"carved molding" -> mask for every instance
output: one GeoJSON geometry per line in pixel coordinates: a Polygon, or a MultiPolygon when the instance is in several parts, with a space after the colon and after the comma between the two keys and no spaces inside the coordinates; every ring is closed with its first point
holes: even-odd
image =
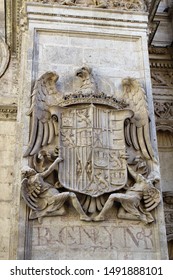
{"type": "Polygon", "coordinates": [[[92,0],[15,0],[17,1],[9,0],[5,0],[6,22],[6,36],[7,44],[10,46],[12,54],[18,54],[20,46],[20,32],[26,29],[27,25],[26,15],[24,11],[25,3],[28,2],[40,3],[44,5],[48,4],[57,5],[75,6],[96,8],[105,9],[123,10],[128,11],[146,11],[147,9],[149,0],[92,0]]]}
{"type": "Polygon", "coordinates": [[[0,105],[0,120],[5,121],[15,121],[17,118],[17,107],[13,105],[0,105]]]}
{"type": "Polygon", "coordinates": [[[173,48],[171,47],[160,47],[150,46],[149,49],[149,54],[152,55],[150,54],[163,55],[170,55],[172,54],[173,56],[173,48]]]}
{"type": "Polygon", "coordinates": [[[167,60],[164,61],[160,60],[161,61],[154,60],[156,61],[151,61],[150,64],[151,69],[153,72],[158,70],[156,70],[157,68],[160,73],[159,69],[160,70],[162,71],[164,69],[171,69],[173,72],[173,62],[170,60],[171,61],[167,60]]]}
{"type": "Polygon", "coordinates": [[[6,33],[7,43],[11,48],[12,53],[18,53],[20,45],[20,33],[21,29],[25,31],[27,24],[26,17],[22,11],[25,3],[30,2],[41,3],[45,5],[47,4],[58,5],[75,6],[84,7],[106,8],[110,9],[130,11],[148,11],[149,15],[149,27],[150,31],[149,40],[149,46],[152,42],[152,40],[157,29],[159,22],[153,21],[156,12],[159,4],[160,0],[118,0],[59,0],[15,0],[17,1],[9,0],[5,0],[6,20],[6,33]]]}
{"type": "Polygon", "coordinates": [[[19,49],[20,41],[19,37],[20,29],[20,11],[23,5],[26,1],[27,0],[15,0],[17,1],[10,0],[6,0],[5,2],[6,20],[5,22],[6,26],[6,39],[7,43],[10,47],[12,55],[18,53],[19,49]]]}

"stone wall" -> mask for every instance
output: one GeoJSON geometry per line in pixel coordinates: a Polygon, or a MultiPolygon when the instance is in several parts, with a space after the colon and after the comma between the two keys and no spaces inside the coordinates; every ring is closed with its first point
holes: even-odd
{"type": "Polygon", "coordinates": [[[5,21],[4,6],[4,1],[1,0],[0,3],[0,33],[4,35],[5,35],[5,21]]]}
{"type": "MultiPolygon", "coordinates": [[[[114,95],[120,99],[121,85],[121,79],[130,76],[140,81],[146,90],[149,103],[153,146],[156,141],[154,127],[153,110],[147,40],[147,17],[145,13],[126,13],[112,12],[105,10],[93,10],[76,7],[60,7],[38,4],[27,4],[28,29],[23,33],[22,56],[21,80],[20,89],[21,111],[20,120],[23,124],[23,134],[21,138],[23,142],[23,151],[26,151],[29,137],[29,118],[25,116],[30,106],[30,97],[34,82],[43,74],[48,71],[56,71],[59,76],[57,88],[62,94],[73,90],[73,82],[75,70],[85,64],[92,68],[94,78],[102,90],[107,92],[110,96],[114,95]]],[[[114,259],[154,259],[167,258],[165,247],[165,231],[163,217],[162,204],[155,212],[156,223],[148,228],[138,221],[118,221],[116,217],[116,210],[109,213],[105,222],[95,224],[94,222],[87,223],[79,220],[78,215],[69,204],[65,217],[52,217],[44,218],[41,225],[36,221],[28,220],[23,213],[22,205],[20,224],[25,224],[27,234],[20,233],[21,244],[19,250],[21,259],[25,251],[25,258],[38,259],[97,259],[101,258],[114,259]],[[158,236],[158,232],[162,232],[162,236],[158,236]]],[[[23,161],[23,165],[27,163],[26,157],[23,161]]],[[[157,149],[155,145],[155,154],[157,154],[157,149]]]]}
{"type": "Polygon", "coordinates": [[[11,218],[10,220],[12,210],[10,205],[11,205],[13,197],[12,193],[13,193],[14,170],[14,157],[15,143],[15,139],[16,131],[14,122],[8,122],[4,125],[4,121],[0,121],[0,134],[1,140],[0,145],[1,165],[0,182],[1,186],[0,191],[0,209],[1,216],[0,218],[1,228],[3,228],[3,232],[1,229],[1,235],[0,259],[9,259],[9,242],[10,236],[11,218]],[[8,134],[10,130],[10,135],[8,134]]]}
{"type": "Polygon", "coordinates": [[[1,156],[0,169],[0,225],[1,229],[0,234],[0,259],[16,259],[17,255],[17,247],[18,239],[17,241],[18,222],[17,222],[19,202],[19,194],[16,190],[20,188],[20,185],[16,186],[16,175],[18,171],[18,157],[17,153],[18,147],[16,141],[17,130],[19,132],[17,124],[17,91],[16,86],[17,82],[16,75],[17,70],[16,57],[10,57],[9,46],[6,45],[4,35],[5,37],[5,23],[4,2],[0,0],[0,154],[1,156]]]}
{"type": "MultiPolygon", "coordinates": [[[[162,205],[153,213],[156,218],[156,224],[149,227],[143,225],[137,221],[127,221],[117,220],[116,211],[108,213],[106,222],[87,224],[79,220],[78,214],[71,207],[67,209],[66,217],[44,217],[42,225],[35,221],[28,220],[28,209],[20,197],[21,179],[21,167],[29,162],[23,155],[27,147],[29,136],[29,118],[25,115],[30,106],[32,89],[35,82],[45,71],[56,71],[60,76],[57,85],[58,91],[65,92],[72,87],[75,70],[84,64],[88,64],[93,70],[93,76],[102,89],[119,97],[121,90],[120,84],[123,77],[132,76],[141,82],[148,94],[150,112],[153,112],[150,75],[150,69],[148,61],[147,30],[147,18],[145,13],[126,12],[122,14],[117,12],[113,13],[105,10],[91,10],[78,7],[61,7],[57,9],[55,4],[53,9],[51,5],[42,5],[41,0],[39,5],[28,5],[27,12],[21,24],[23,35],[22,50],[16,40],[16,35],[10,39],[14,44],[11,49],[20,51],[21,56],[19,72],[19,56],[14,51],[9,58],[5,48],[3,50],[7,58],[0,82],[0,153],[1,157],[0,188],[0,225],[1,229],[0,234],[0,259],[99,259],[101,254],[101,259],[163,259],[167,258],[165,238],[165,230],[162,205]],[[158,232],[163,232],[158,238],[158,232]]],[[[159,133],[160,159],[163,191],[172,191],[172,175],[171,171],[172,161],[172,147],[167,147],[168,142],[172,144],[172,138],[171,133],[159,133]]],[[[162,21],[154,41],[156,46],[160,45],[164,46],[172,42],[171,9],[168,15],[162,13],[163,8],[167,7],[167,1],[162,1],[157,19],[162,21]]],[[[169,75],[170,70],[159,71],[162,67],[153,69],[154,91],[156,99],[166,92],[166,99],[172,100],[169,75]],[[156,72],[160,72],[164,75],[158,77],[156,72]],[[169,83],[165,86],[165,81],[169,83]]],[[[0,1],[0,31],[4,38],[5,33],[4,24],[4,8],[3,1],[0,1]]],[[[153,113],[151,113],[151,127],[155,127],[153,113]]],[[[155,130],[152,130],[152,141],[156,142],[155,130]]],[[[11,25],[11,22],[8,26],[8,32],[11,25]]],[[[165,57],[161,62],[165,63],[165,57]]],[[[15,16],[19,22],[19,18],[15,16]]]]}

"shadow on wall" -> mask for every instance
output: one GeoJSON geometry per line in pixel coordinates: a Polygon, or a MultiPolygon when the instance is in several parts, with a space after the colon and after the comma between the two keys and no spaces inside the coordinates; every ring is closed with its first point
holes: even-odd
{"type": "Polygon", "coordinates": [[[168,244],[168,251],[169,259],[172,260],[173,260],[173,239],[169,241],[168,244]]]}

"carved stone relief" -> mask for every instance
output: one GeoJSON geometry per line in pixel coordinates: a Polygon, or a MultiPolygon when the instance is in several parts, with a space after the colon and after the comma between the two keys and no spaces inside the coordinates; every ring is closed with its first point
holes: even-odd
{"type": "Polygon", "coordinates": [[[168,244],[169,258],[169,259],[173,259],[173,242],[172,244],[173,238],[173,192],[163,192],[164,209],[165,217],[166,228],[168,244]]]}
{"type": "Polygon", "coordinates": [[[173,100],[172,102],[170,101],[155,101],[154,103],[155,113],[157,117],[157,118],[164,119],[173,119],[173,100]]]}
{"type": "Polygon", "coordinates": [[[48,72],[41,76],[36,82],[32,94],[32,104],[28,114],[31,119],[31,128],[29,144],[24,156],[29,158],[29,166],[23,167],[22,174],[23,178],[21,191],[24,199],[31,210],[29,218],[33,219],[37,218],[41,221],[42,217],[47,216],[65,215],[67,199],[79,215],[81,220],[90,221],[100,221],[106,219],[106,213],[111,208],[118,209],[118,218],[141,221],[147,224],[153,222],[155,217],[150,213],[160,202],[160,192],[155,185],[159,180],[158,163],[154,155],[150,140],[148,112],[145,92],[136,79],[128,78],[122,80],[122,96],[119,100],[115,97],[99,91],[96,83],[92,75],[92,69],[85,65],[76,71],[74,79],[73,91],[67,93],[57,92],[56,83],[59,77],[56,73],[48,72]]]}
{"type": "Polygon", "coordinates": [[[153,87],[157,86],[160,87],[166,87],[173,88],[173,71],[171,70],[163,71],[157,70],[157,71],[152,70],[151,72],[151,76],[153,87]]]}
{"type": "MultiPolygon", "coordinates": [[[[150,60],[151,76],[153,87],[163,88],[168,88],[172,89],[173,87],[173,60],[172,62],[173,54],[173,48],[171,47],[165,47],[167,48],[159,47],[155,47],[153,46],[149,48],[150,60]]],[[[161,94],[164,95],[164,93],[161,94]]]]}
{"type": "Polygon", "coordinates": [[[148,1],[140,0],[119,0],[121,1],[115,0],[72,0],[35,0],[31,2],[35,2],[50,3],[52,4],[56,3],[60,5],[75,6],[92,7],[101,8],[105,8],[121,10],[127,10],[142,11],[146,11],[147,7],[146,2],[148,1]]]}
{"type": "Polygon", "coordinates": [[[158,100],[154,101],[154,108],[156,119],[156,124],[157,130],[168,131],[173,132],[173,101],[167,100],[168,101],[162,100],[158,100]]]}

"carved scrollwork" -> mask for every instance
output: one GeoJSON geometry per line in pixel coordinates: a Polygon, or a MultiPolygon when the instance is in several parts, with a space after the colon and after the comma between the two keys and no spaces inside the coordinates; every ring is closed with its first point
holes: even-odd
{"type": "Polygon", "coordinates": [[[173,224],[173,213],[165,213],[165,220],[167,224],[173,224]]]}
{"type": "Polygon", "coordinates": [[[169,101],[168,102],[162,101],[155,101],[154,104],[155,116],[156,114],[157,118],[164,119],[173,119],[173,102],[169,101]]]}
{"type": "Polygon", "coordinates": [[[173,88],[173,72],[172,70],[168,70],[166,71],[152,71],[151,74],[152,82],[153,86],[168,87],[173,88]]]}
{"type": "Polygon", "coordinates": [[[126,10],[141,11],[145,11],[147,7],[145,2],[147,2],[148,1],[140,0],[120,0],[122,1],[114,0],[71,0],[35,0],[35,2],[50,3],[56,3],[60,5],[75,6],[93,7],[100,8],[104,8],[102,9],[108,8],[120,10],[126,10]]]}
{"type": "Polygon", "coordinates": [[[138,0],[123,0],[119,1],[117,0],[115,1],[114,2],[114,7],[118,8],[118,9],[139,11],[144,11],[146,10],[146,6],[144,1],[138,0]]]}
{"type": "MultiPolygon", "coordinates": [[[[172,133],[173,129],[173,102],[168,100],[169,101],[158,100],[156,101],[154,101],[154,108],[156,119],[156,127],[158,131],[167,131],[172,133]]],[[[158,136],[162,143],[163,141],[164,139],[166,140],[165,136],[166,137],[170,138],[169,141],[172,147],[172,136],[167,133],[168,134],[162,135],[164,136],[160,138],[158,134],[158,136]]],[[[164,146],[163,143],[161,144],[164,146]]],[[[165,148],[167,145],[166,143],[165,148]]]]}

